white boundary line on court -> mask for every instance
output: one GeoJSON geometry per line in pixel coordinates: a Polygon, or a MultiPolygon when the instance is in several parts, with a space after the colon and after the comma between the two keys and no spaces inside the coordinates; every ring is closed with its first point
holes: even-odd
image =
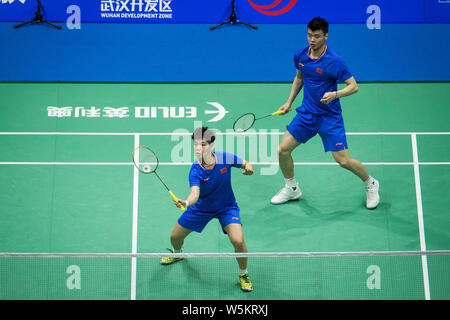
{"type": "MultiPolygon", "coordinates": [[[[139,173],[138,169],[134,165],[133,188],[133,205],[132,228],[132,254],[137,254],[137,234],[138,230],[137,226],[138,222],[138,203],[139,197],[138,199],[139,193],[139,173]]],[[[131,263],[131,285],[130,300],[136,300],[136,266],[137,262],[135,257],[133,257],[131,263]]],[[[134,150],[139,146],[139,136],[137,133],[134,137],[134,150]]]]}
{"type": "MultiPolygon", "coordinates": [[[[128,136],[142,135],[147,136],[172,136],[193,135],[189,132],[154,132],[142,133],[132,132],[128,133],[98,132],[0,132],[0,135],[96,135],[105,136],[109,135],[128,136]]],[[[450,132],[347,132],[346,135],[414,135],[450,135],[450,132]]],[[[240,133],[230,132],[216,132],[217,135],[276,135],[283,135],[285,131],[267,131],[255,132],[251,131],[251,132],[240,133]]]]}
{"type": "MultiPolygon", "coordinates": [[[[76,166],[79,165],[91,166],[102,165],[133,166],[133,162],[19,162],[21,161],[13,162],[9,161],[3,162],[0,161],[0,165],[70,165],[76,166]]],[[[404,166],[417,164],[413,162],[363,162],[363,164],[368,166],[385,165],[404,166]]],[[[339,165],[335,162],[294,162],[294,165],[324,165],[322,166],[331,165],[339,165]]],[[[160,162],[158,166],[179,166],[183,165],[188,166],[192,165],[193,162],[160,162]]],[[[450,162],[417,162],[418,165],[450,165],[450,162]]],[[[278,165],[278,162],[252,162],[253,165],[278,165]]]]}
{"type": "MultiPolygon", "coordinates": [[[[415,183],[416,194],[417,208],[418,219],[420,240],[420,245],[421,251],[426,251],[426,246],[424,226],[422,200],[420,179],[419,164],[418,156],[417,139],[415,134],[412,134],[411,137],[413,156],[414,167],[415,183]]],[[[425,300],[430,300],[429,273],[428,273],[427,256],[422,254],[422,266],[424,286],[425,296],[425,300]]]]}

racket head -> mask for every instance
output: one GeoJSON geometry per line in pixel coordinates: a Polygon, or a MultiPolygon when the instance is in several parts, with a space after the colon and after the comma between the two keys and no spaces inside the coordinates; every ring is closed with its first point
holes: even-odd
{"type": "Polygon", "coordinates": [[[150,174],[155,172],[159,164],[159,160],[156,154],[153,150],[148,147],[144,146],[139,146],[133,150],[132,156],[135,167],[141,172],[145,174],[150,174]]]}
{"type": "Polygon", "coordinates": [[[234,122],[233,129],[236,132],[244,132],[251,128],[253,125],[256,119],[255,115],[252,113],[246,113],[241,116],[234,122]]]}

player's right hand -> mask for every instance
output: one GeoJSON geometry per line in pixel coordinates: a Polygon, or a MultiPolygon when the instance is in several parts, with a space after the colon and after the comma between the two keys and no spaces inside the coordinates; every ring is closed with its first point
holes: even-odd
{"type": "Polygon", "coordinates": [[[185,201],[181,200],[182,199],[177,199],[177,201],[174,200],[174,201],[175,206],[179,207],[177,208],[186,207],[186,205],[185,201]]]}
{"type": "Polygon", "coordinates": [[[284,113],[282,113],[283,115],[289,112],[289,111],[291,107],[292,106],[288,103],[286,103],[282,105],[278,110],[278,111],[282,111],[284,113]]]}

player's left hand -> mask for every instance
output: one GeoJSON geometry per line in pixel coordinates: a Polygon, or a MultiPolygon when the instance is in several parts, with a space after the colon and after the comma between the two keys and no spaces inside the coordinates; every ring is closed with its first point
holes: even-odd
{"type": "Polygon", "coordinates": [[[245,175],[250,175],[254,174],[254,170],[252,164],[248,162],[247,162],[244,167],[244,171],[241,173],[245,175]]]}
{"type": "Polygon", "coordinates": [[[336,99],[336,92],[326,92],[320,101],[321,103],[326,104],[327,104],[332,101],[336,99]]]}

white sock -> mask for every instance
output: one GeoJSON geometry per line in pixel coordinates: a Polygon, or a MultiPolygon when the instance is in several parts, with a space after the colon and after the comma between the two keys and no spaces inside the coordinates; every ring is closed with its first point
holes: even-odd
{"type": "Polygon", "coordinates": [[[287,186],[293,189],[294,187],[295,189],[298,185],[298,184],[295,178],[293,177],[294,178],[286,179],[285,177],[285,181],[286,185],[287,186]]]}
{"type": "Polygon", "coordinates": [[[247,269],[240,269],[240,274],[244,274],[248,273],[247,269]]]}
{"type": "Polygon", "coordinates": [[[374,180],[375,179],[371,176],[369,176],[369,178],[365,181],[364,182],[365,186],[369,186],[374,180]]]}

